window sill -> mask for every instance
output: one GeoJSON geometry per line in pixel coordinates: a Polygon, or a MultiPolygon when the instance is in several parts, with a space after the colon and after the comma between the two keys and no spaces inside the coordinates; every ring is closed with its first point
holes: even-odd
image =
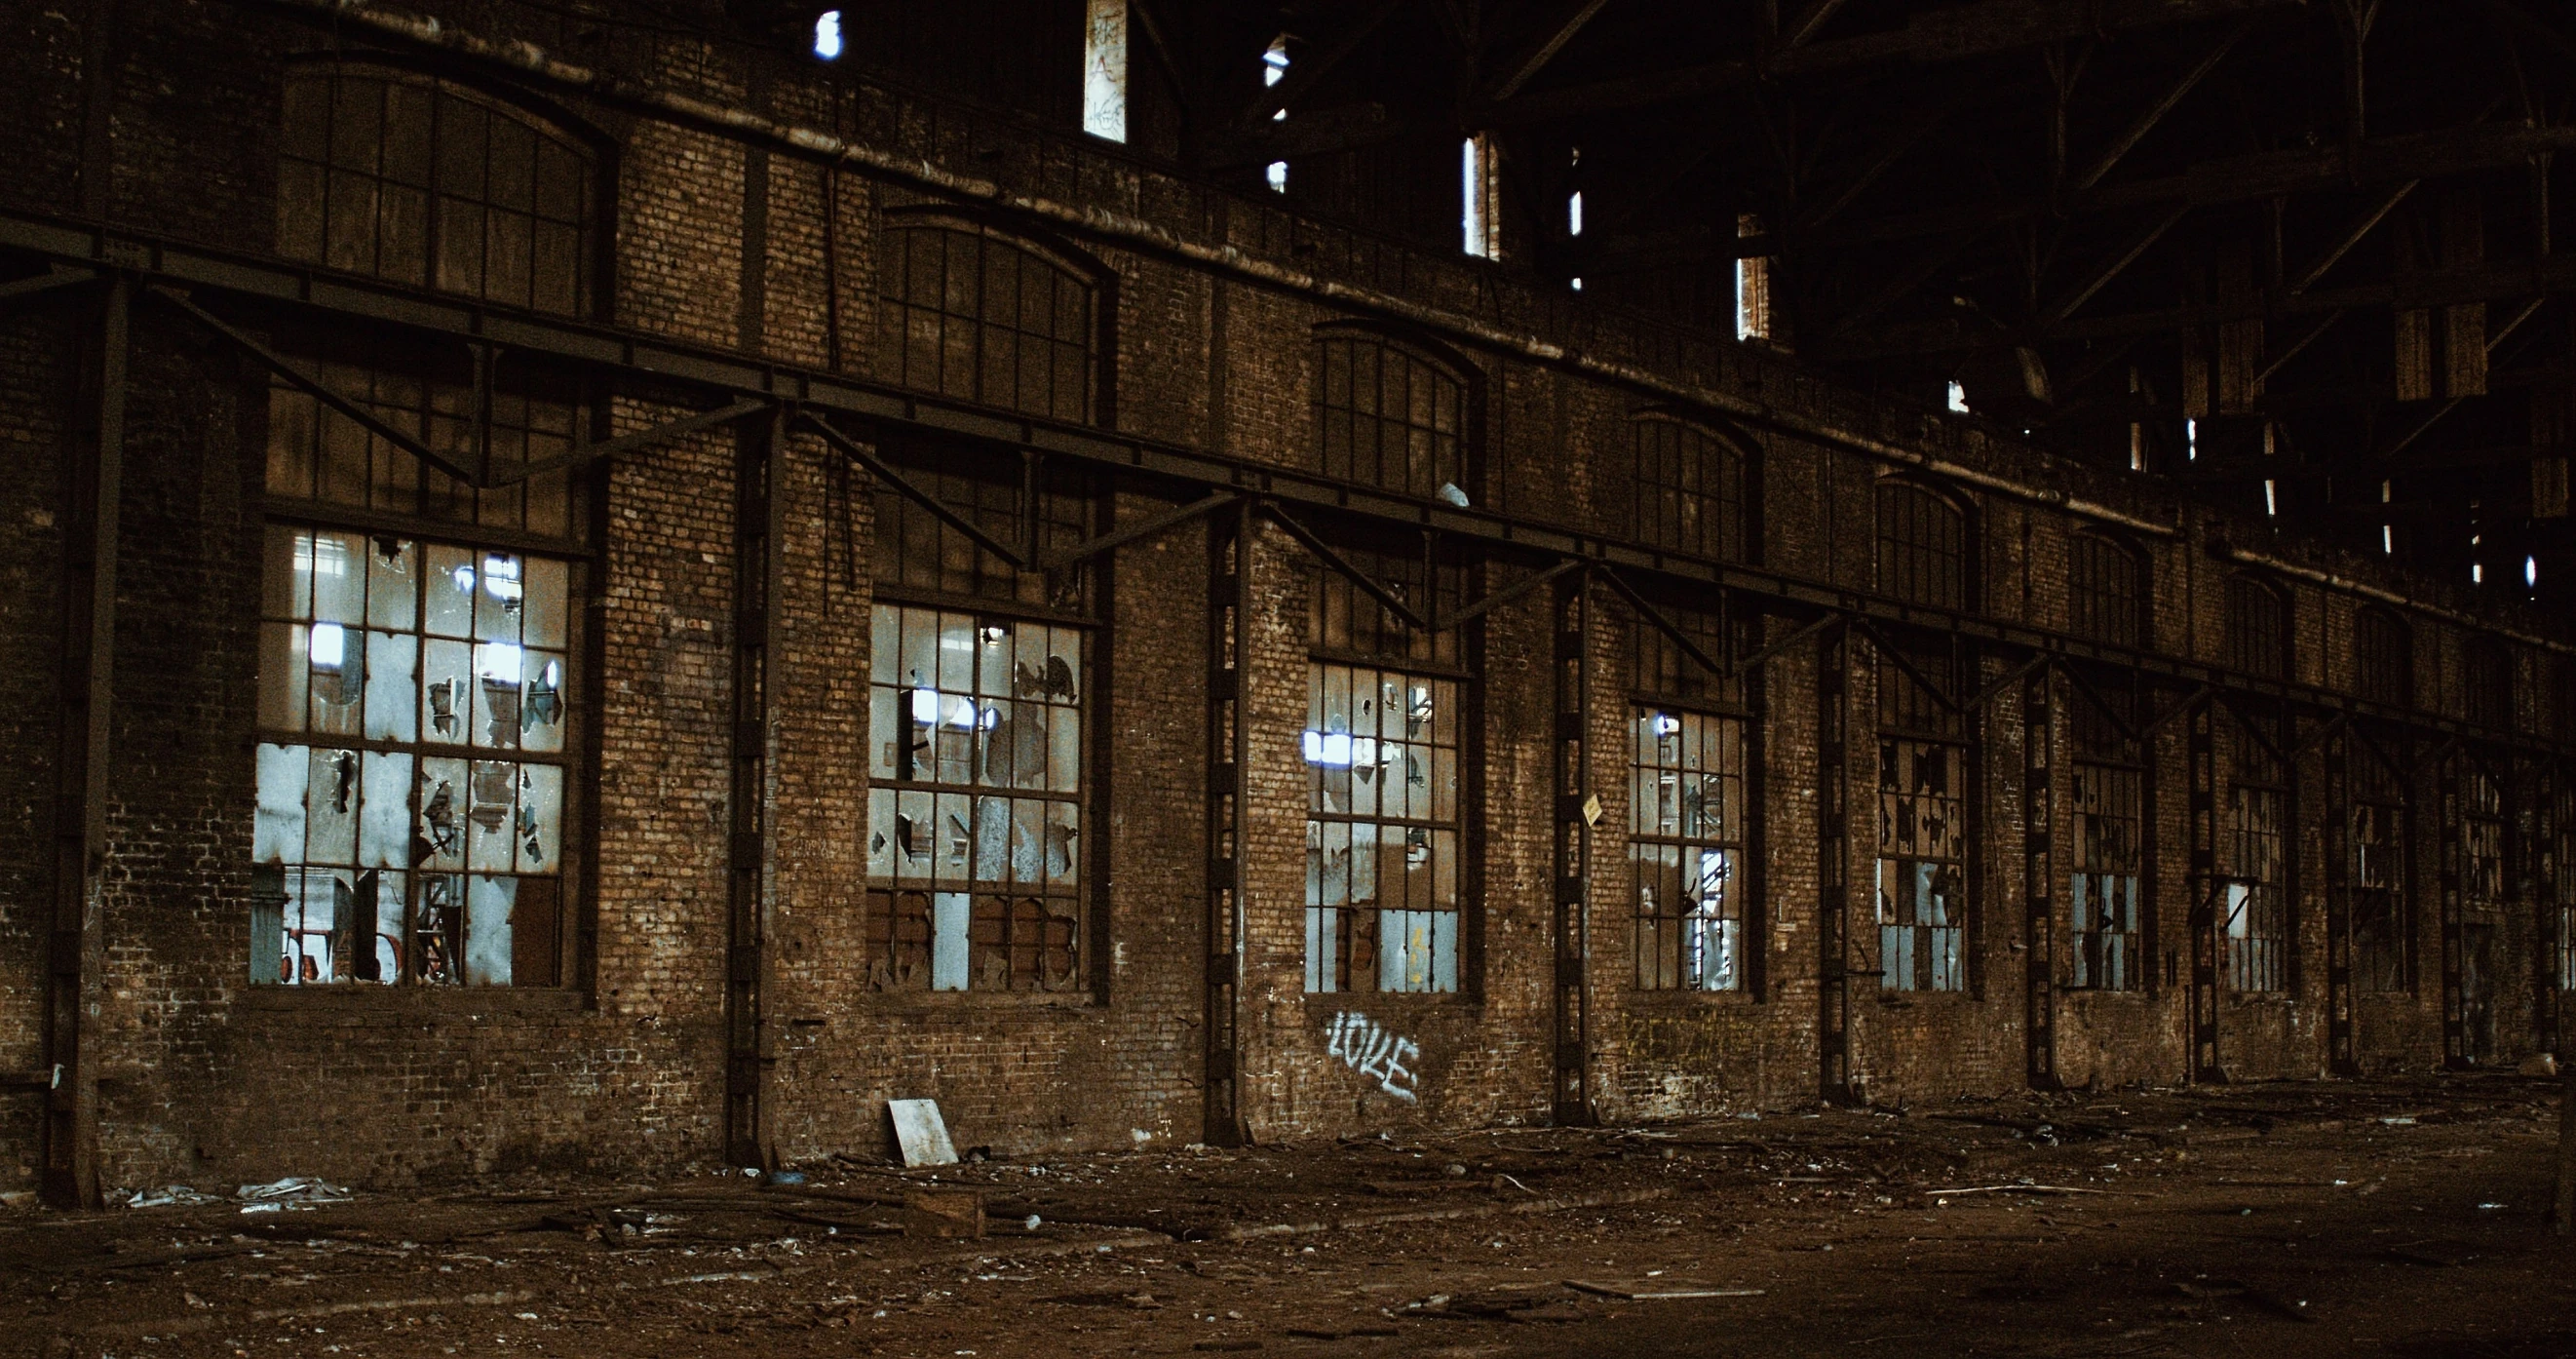
{"type": "Polygon", "coordinates": [[[238,1008],[245,1011],[362,1016],[462,1016],[470,1018],[577,1013],[589,1009],[588,998],[581,990],[560,988],[461,988],[359,984],[302,986],[251,984],[244,989],[238,1008]]]}
{"type": "Polygon", "coordinates": [[[866,1013],[895,1016],[944,1014],[962,1011],[1016,1010],[1075,1014],[1103,1010],[1093,993],[1086,989],[1063,992],[917,991],[871,992],[862,995],[855,1008],[866,1013]]]}
{"type": "Polygon", "coordinates": [[[1416,992],[1338,991],[1338,992],[1300,992],[1305,1007],[1310,1011],[1368,1010],[1383,1014],[1427,1014],[1456,1011],[1481,1012],[1482,1003],[1465,992],[1416,992]]]}
{"type": "Polygon", "coordinates": [[[1722,990],[1656,989],[1631,987],[1624,991],[1622,1005],[1631,1010],[1654,1009],[1695,1009],[1753,1007],[1763,1004],[1760,996],[1746,989],[1722,990]]]}

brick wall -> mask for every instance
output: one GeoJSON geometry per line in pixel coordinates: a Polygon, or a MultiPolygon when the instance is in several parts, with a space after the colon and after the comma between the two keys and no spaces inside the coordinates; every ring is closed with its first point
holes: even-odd
{"type": "MultiPolygon", "coordinates": [[[[558,992],[294,991],[245,985],[264,375],[165,310],[138,317],[119,640],[102,1134],[110,1184],[321,1173],[391,1184],[532,1164],[664,1169],[721,1155],[740,434],[718,430],[630,457],[590,477],[589,655],[574,699],[592,755],[576,861],[587,946],[574,985],[558,992]]],[[[1205,528],[1194,524],[1126,545],[1093,569],[1104,612],[1087,714],[1100,786],[1089,829],[1096,986],[1069,998],[872,991],[863,889],[872,515],[865,477],[801,434],[779,461],[787,536],[769,695],[765,1010],[772,1024],[771,1151],[786,1161],[881,1148],[886,1098],[938,1097],[961,1144],[1020,1150],[1200,1137],[1207,793],[1205,528]]],[[[1308,555],[1267,527],[1252,550],[1248,943],[1241,996],[1243,1108],[1256,1137],[1547,1118],[1553,1046],[1551,636],[1544,590],[1473,623],[1480,948],[1461,996],[1306,995],[1302,984],[1308,555]],[[1331,1051],[1350,1014],[1418,1045],[1408,1100],[1331,1051]]],[[[744,51],[620,37],[600,54],[656,84],[774,112],[1344,281],[1393,291],[2180,529],[2142,539],[2160,648],[2219,657],[2224,570],[2205,545],[2225,537],[2452,608],[2462,597],[2178,501],[2145,479],[2055,461],[1981,426],[1840,391],[1781,356],[1590,307],[1516,277],[1182,182],[1148,162],[879,89],[832,89],[802,63],[754,72],[744,51]]],[[[1594,592],[1592,778],[1605,799],[1590,887],[1592,1085],[1605,1118],[1644,1118],[1793,1105],[1815,1097],[1823,914],[1840,914],[1860,970],[1872,967],[1876,679],[1857,643],[1848,704],[1849,859],[1835,900],[1818,890],[1816,646],[1787,649],[1759,676],[1762,988],[1744,996],[1633,991],[1622,644],[1608,594],[1594,592]]],[[[742,146],[705,133],[573,106],[616,145],[612,320],[657,335],[752,350],[773,362],[879,378],[877,221],[921,195],[742,146]],[[761,257],[745,260],[747,187],[765,179],[761,257]]],[[[62,459],[78,428],[80,302],[62,298],[0,316],[0,581],[0,655],[24,691],[0,742],[0,1069],[29,1071],[41,1061],[40,935],[48,916],[62,459]]],[[[1312,465],[1313,326],[1342,316],[1319,300],[1107,242],[1078,242],[1114,282],[1114,410],[1122,432],[1287,469],[1312,465]]],[[[280,61],[323,40],[282,20],[168,0],[117,50],[117,215],[124,224],[256,253],[268,248],[280,61]]],[[[1854,1071],[1868,1099],[1907,1104],[2019,1086],[2027,1041],[2022,699],[2013,685],[1974,719],[1973,989],[1902,996],[1853,980],[1854,1071]]],[[[1633,393],[1501,353],[1472,352],[1484,433],[1479,506],[1597,533],[1625,530],[1633,393]]],[[[2059,1001],[2059,1069],[2074,1084],[2179,1080],[2188,1056],[2189,865],[2182,723],[2152,741],[2154,879],[2146,986],[2059,1001]]],[[[1757,432],[1764,564],[1825,585],[1873,589],[1875,461],[1810,442],[1757,432]]],[[[2322,752],[2301,754],[2293,989],[2225,1002],[2224,1059],[2238,1075],[2307,1075],[2323,1067],[2326,957],[2322,752]]],[[[1989,613],[2062,630],[2068,514],[2057,506],[1968,485],[1989,613]]],[[[2414,778],[2416,990],[2359,1004],[2365,1064],[2422,1067],[2442,1059],[2436,773],[2414,778]]],[[[80,107],[79,34],[50,19],[8,57],[12,129],[59,129],[80,107]]],[[[2302,680],[2348,686],[2352,595],[2294,582],[2302,680]]],[[[48,148],[0,171],[10,209],[67,213],[77,165],[48,148]]],[[[2504,933],[2500,1057],[2529,1050],[2529,920],[2504,933]]],[[[0,1090],[0,1190],[32,1181],[35,1100],[0,1090]]],[[[2457,708],[2457,627],[2418,619],[2424,701],[2457,708]]],[[[641,385],[603,403],[596,435],[638,431],[688,409],[671,389],[641,385]]],[[[493,34],[558,40],[548,14],[498,2],[443,14],[493,34]]],[[[1111,513],[1129,523],[1196,491],[1128,484],[1111,513]]],[[[1486,563],[1480,589],[1508,587],[1528,563],[1486,563]]],[[[2234,728],[2220,722],[2221,805],[2234,728]]],[[[2057,808],[2060,874],[2072,830],[2057,808]]]]}

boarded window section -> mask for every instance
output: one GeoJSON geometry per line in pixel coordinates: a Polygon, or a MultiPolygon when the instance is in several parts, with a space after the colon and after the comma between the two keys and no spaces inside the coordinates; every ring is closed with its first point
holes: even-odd
{"type": "Polygon", "coordinates": [[[2225,966],[2230,987],[2239,993],[2259,994],[2285,991],[2289,933],[2286,898],[2286,795],[2279,789],[2238,784],[2231,790],[2228,876],[2218,884],[2222,939],[2226,950],[2225,966]]]}
{"type": "Polygon", "coordinates": [[[1928,489],[1902,481],[1882,481],[1878,488],[1877,586],[1882,592],[1908,602],[1949,609],[1967,609],[1970,599],[1966,522],[1960,509],[1928,489]]]}
{"type": "Polygon", "coordinates": [[[873,607],[867,872],[871,983],[878,990],[1057,992],[1075,988],[1080,977],[1083,750],[1084,630],[961,612],[881,603],[873,607]]]}
{"type": "Polygon", "coordinates": [[[2357,758],[2350,769],[2354,788],[2351,928],[2354,984],[2363,991],[2400,992],[2409,988],[2409,920],[2404,829],[2406,817],[2402,786],[2394,774],[2374,759],[2357,758]]]}
{"type": "Polygon", "coordinates": [[[1745,804],[1743,723],[1734,717],[1640,706],[1632,711],[1630,860],[1635,879],[1636,983],[1644,989],[1722,991],[1742,990],[1746,977],[1742,876],[1745,804]]]}
{"type": "Polygon", "coordinates": [[[587,148],[556,126],[450,82],[407,72],[328,67],[293,71],[286,81],[278,189],[278,252],[290,258],[542,311],[578,315],[590,311],[597,166],[587,148]]]}
{"type": "Polygon", "coordinates": [[[2464,902],[2472,909],[2493,912],[2505,907],[2509,895],[2506,865],[2506,817],[2501,781],[2483,769],[2465,769],[2460,782],[2461,814],[2461,886],[2464,902]]]}
{"type": "Polygon", "coordinates": [[[2078,760],[2072,767],[2071,809],[2076,833],[2069,899],[2073,945],[2071,985],[2081,988],[2128,990],[2141,985],[2139,940],[2143,851],[2143,789],[2140,769],[2078,760]]]}
{"type": "Polygon", "coordinates": [[[2119,646],[2138,646],[2144,636],[2142,566],[2136,555],[2115,541],[2093,534],[2077,534],[2069,542],[2067,586],[2070,630],[2082,637],[2119,646]]]}
{"type": "Polygon", "coordinates": [[[1746,460],[1739,445],[1704,428],[1665,416],[1647,415],[1631,421],[1636,457],[1634,529],[1650,543],[1680,552],[1731,561],[1743,559],[1745,546],[1746,460]]]}
{"type": "Polygon", "coordinates": [[[1876,903],[1882,985],[1897,991],[1956,991],[1965,990],[1965,765],[1963,748],[1949,743],[1887,738],[1880,742],[1879,816],[1876,903]]]}
{"type": "Polygon", "coordinates": [[[1368,336],[1334,335],[1318,341],[1319,382],[1314,403],[1322,470],[1326,476],[1369,484],[1398,494],[1427,498],[1440,494],[1444,486],[1463,490],[1468,483],[1464,457],[1464,387],[1459,378],[1440,365],[1403,347],[1368,336]]]}
{"type": "MultiPolygon", "coordinates": [[[[1042,607],[1081,609],[1087,601],[1088,573],[1076,568],[1054,574],[1021,570],[987,550],[926,507],[886,484],[875,486],[872,559],[875,581],[944,595],[1042,607]]],[[[1021,507],[1027,488],[1020,461],[977,448],[943,447],[896,452],[906,478],[999,542],[1021,544],[1024,531],[1021,507]]],[[[1093,502],[1088,481],[1078,469],[1046,467],[1036,480],[1036,540],[1041,553],[1067,548],[1082,541],[1092,521],[1093,502]]]]}
{"type": "Polygon", "coordinates": [[[2414,707],[2415,685],[2412,632],[2390,612],[2376,608],[2365,608],[2356,612],[2354,626],[2355,690],[2363,698],[2400,707],[2414,707]]]}
{"type": "Polygon", "coordinates": [[[931,222],[894,225],[885,233],[880,274],[883,377],[900,385],[1066,422],[1088,423],[1093,417],[1098,376],[1094,353],[1098,325],[1093,287],[1083,275],[1025,245],[968,224],[931,222]]]}
{"type": "Polygon", "coordinates": [[[1300,739],[1309,782],[1305,902],[1305,990],[1455,993],[1460,983],[1459,684],[1451,679],[1318,661],[1310,665],[1309,715],[1300,739]]]}
{"type": "Polygon", "coordinates": [[[2264,678],[2286,678],[2289,672],[2290,620],[2288,604],[2281,592],[2270,584],[2250,576],[2240,575],[2229,578],[2225,592],[2227,662],[2234,670],[2264,678]]]}
{"type": "MultiPolygon", "coordinates": [[[[580,518],[573,512],[570,474],[563,470],[541,473],[518,483],[479,491],[432,468],[299,388],[277,381],[270,388],[266,490],[271,497],[576,539],[580,518]]],[[[488,451],[477,415],[481,401],[470,381],[439,381],[332,362],[317,366],[323,385],[466,468],[481,466],[487,454],[497,470],[571,452],[578,413],[574,392],[564,385],[539,382],[491,390],[488,451]]]]}
{"type": "Polygon", "coordinates": [[[256,776],[252,981],[295,984],[347,982],[544,986],[561,984],[565,931],[562,888],[574,632],[568,565],[562,561],[380,534],[272,524],[265,537],[256,776]]]}

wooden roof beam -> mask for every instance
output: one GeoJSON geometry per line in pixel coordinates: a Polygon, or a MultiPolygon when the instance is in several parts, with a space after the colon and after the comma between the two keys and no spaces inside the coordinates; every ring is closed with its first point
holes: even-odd
{"type": "Polygon", "coordinates": [[[1567,0],[1541,29],[1535,40],[1527,45],[1485,96],[1487,100],[1497,102],[1509,99],[1531,79],[1541,72],[1606,4],[1608,0],[1567,0]]]}

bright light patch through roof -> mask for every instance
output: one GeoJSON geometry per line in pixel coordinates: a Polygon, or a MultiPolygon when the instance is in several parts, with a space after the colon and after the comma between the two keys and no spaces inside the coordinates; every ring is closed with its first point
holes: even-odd
{"type": "Polygon", "coordinates": [[[1964,387],[1960,382],[1953,380],[1947,384],[1947,406],[1950,411],[1958,413],[1969,413],[1969,408],[1964,387]]]}
{"type": "Polygon", "coordinates": [[[835,60],[841,56],[844,49],[841,10],[829,10],[819,15],[815,22],[812,49],[817,57],[824,60],[835,60]]]}

